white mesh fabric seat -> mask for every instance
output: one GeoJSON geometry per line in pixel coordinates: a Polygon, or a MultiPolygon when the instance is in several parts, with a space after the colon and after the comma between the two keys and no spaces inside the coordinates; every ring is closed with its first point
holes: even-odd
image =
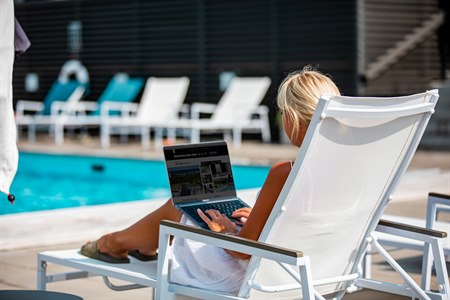
{"type": "MultiPolygon", "coordinates": [[[[205,299],[216,297],[221,299],[254,298],[281,299],[317,298],[322,299],[322,295],[338,292],[337,298],[357,287],[367,287],[404,295],[414,295],[420,298],[435,297],[440,300],[448,298],[448,279],[438,237],[433,246],[435,256],[440,262],[438,277],[443,288],[438,294],[421,289],[401,268],[396,269],[404,278],[405,286],[362,279],[359,267],[369,244],[376,244],[372,233],[378,228],[386,227],[377,224],[391,196],[395,190],[415,151],[438,98],[438,92],[434,91],[405,97],[387,98],[342,97],[324,95],[320,101],[293,168],[259,239],[262,243],[282,248],[279,252],[262,250],[256,246],[250,249],[249,245],[222,235],[201,234],[167,222],[160,229],[160,267],[157,291],[164,300],[172,293],[192,296],[205,299]],[[170,234],[253,255],[238,295],[232,295],[170,283],[169,254],[164,258],[164,246],[168,244],[170,234]]],[[[389,262],[395,262],[391,257],[385,256],[389,262]]]]}
{"type": "Polygon", "coordinates": [[[437,90],[405,97],[387,98],[335,97],[324,95],[320,101],[293,168],[258,241],[252,241],[163,220],[160,225],[158,262],[150,262],[146,268],[113,265],[80,256],[76,250],[38,253],[38,289],[45,289],[47,282],[79,278],[94,274],[129,281],[131,285],[123,287],[115,287],[106,280],[107,285],[114,289],[121,289],[147,286],[155,289],[155,299],[182,299],[185,295],[202,299],[324,299],[324,295],[337,292],[336,299],[358,288],[368,288],[425,299],[449,299],[449,284],[441,240],[446,236],[443,232],[412,231],[406,226],[394,227],[388,222],[380,221],[381,215],[413,156],[438,98],[437,90]],[[239,291],[236,295],[181,285],[169,281],[171,252],[170,236],[192,239],[211,245],[251,254],[251,260],[239,291]],[[374,234],[376,230],[391,234],[405,235],[429,243],[433,256],[440,291],[431,291],[419,287],[403,269],[383,249],[377,242],[374,234]],[[363,278],[361,263],[369,245],[375,249],[390,263],[406,283],[400,285],[363,278]],[[46,276],[46,262],[64,265],[81,271],[55,276],[46,276]]]}

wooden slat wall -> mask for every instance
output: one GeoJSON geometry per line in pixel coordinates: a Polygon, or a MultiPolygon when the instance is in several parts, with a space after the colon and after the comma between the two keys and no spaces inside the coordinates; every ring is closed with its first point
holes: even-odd
{"type": "Polygon", "coordinates": [[[14,99],[42,99],[52,83],[56,80],[62,64],[71,58],[67,48],[66,35],[67,26],[68,22],[75,19],[73,4],[68,2],[54,2],[50,3],[42,2],[32,2],[24,4],[15,4],[15,14],[17,18],[26,32],[32,43],[32,47],[22,56],[15,61],[14,68],[13,87],[14,99]],[[39,77],[40,90],[35,93],[26,93],[24,86],[25,75],[28,73],[37,73],[39,77]]]}
{"type": "MultiPolygon", "coordinates": [[[[412,32],[415,27],[420,26],[422,22],[428,19],[432,14],[437,12],[438,7],[437,0],[365,0],[364,4],[365,8],[365,29],[364,33],[365,37],[365,55],[366,66],[371,62],[375,61],[377,57],[393,46],[397,42],[402,40],[404,36],[412,32]]],[[[396,95],[409,94],[417,92],[422,92],[430,88],[430,81],[439,79],[440,60],[438,51],[437,36],[435,35],[419,46],[378,78],[367,83],[364,90],[364,94],[371,95],[396,95]]]]}
{"type": "Polygon", "coordinates": [[[222,93],[219,89],[219,74],[223,71],[232,71],[241,76],[271,76],[272,86],[264,102],[271,107],[271,118],[275,119],[276,110],[275,103],[276,89],[284,76],[291,71],[296,70],[307,64],[318,65],[322,72],[332,74],[344,94],[355,95],[357,90],[356,57],[356,0],[333,1],[329,0],[232,0],[226,1],[204,0],[82,0],[54,1],[29,0],[16,3],[16,15],[32,41],[32,47],[24,56],[16,60],[14,78],[14,99],[42,99],[57,76],[62,63],[72,58],[78,58],[87,67],[91,80],[91,92],[87,99],[97,99],[110,78],[117,72],[126,72],[133,76],[188,76],[192,79],[187,98],[188,103],[196,101],[217,102],[222,93]],[[82,23],[82,51],[78,54],[69,54],[66,38],[67,24],[78,19],[82,23]],[[40,88],[36,93],[26,93],[24,87],[24,78],[29,71],[39,74],[40,88]]]}
{"type": "MultiPolygon", "coordinates": [[[[33,96],[42,97],[55,78],[61,65],[71,57],[79,58],[88,68],[93,83],[91,96],[95,98],[112,75],[120,70],[134,76],[170,76],[187,75],[192,78],[194,88],[191,87],[191,100],[202,94],[210,101],[217,95],[218,75],[223,70],[235,71],[238,75],[247,76],[276,75],[282,77],[287,72],[295,69],[306,63],[317,64],[326,72],[340,70],[351,73],[354,68],[355,51],[353,34],[355,30],[354,0],[341,1],[319,0],[314,2],[287,0],[242,0],[238,1],[188,0],[155,1],[135,0],[80,0],[76,1],[26,1],[16,4],[16,15],[32,40],[32,47],[27,54],[16,62],[15,85],[15,97],[31,96],[23,92],[23,79],[26,72],[38,72],[41,80],[41,90],[33,96]],[[83,49],[78,57],[67,52],[66,36],[67,24],[75,20],[82,20],[83,49]],[[334,25],[328,26],[331,21],[334,25]]],[[[350,81],[340,80],[346,91],[350,93],[355,91],[354,77],[350,81]]]]}

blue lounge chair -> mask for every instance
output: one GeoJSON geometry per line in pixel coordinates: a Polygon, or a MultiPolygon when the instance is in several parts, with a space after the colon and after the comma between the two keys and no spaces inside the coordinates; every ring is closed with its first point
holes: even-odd
{"type": "MultiPolygon", "coordinates": [[[[53,118],[52,123],[54,125],[55,141],[56,144],[62,144],[64,137],[64,128],[67,127],[76,128],[90,126],[99,126],[101,122],[100,113],[102,104],[106,102],[113,102],[128,103],[133,101],[137,96],[143,87],[144,83],[144,78],[130,78],[126,73],[118,73],[111,79],[97,101],[80,101],[70,109],[70,112],[56,118],[53,118]]],[[[120,115],[120,111],[111,110],[109,115],[120,115]]]]}
{"type": "MultiPolygon", "coordinates": [[[[144,84],[144,78],[129,78],[127,74],[122,73],[118,73],[110,80],[104,91],[100,96],[95,106],[96,109],[90,114],[95,115],[100,115],[100,108],[103,103],[107,101],[122,102],[133,102],[134,100],[142,89],[144,84]]],[[[119,113],[118,112],[109,112],[114,115],[119,113]]],[[[78,105],[82,106],[83,102],[78,105]]]]}
{"type": "Polygon", "coordinates": [[[18,100],[16,107],[16,123],[19,129],[25,126],[32,126],[33,130],[29,132],[29,140],[34,140],[35,123],[40,123],[41,128],[43,126],[47,128],[51,125],[50,116],[55,112],[60,113],[68,108],[64,106],[72,106],[80,101],[83,96],[89,91],[89,78],[87,70],[78,60],[70,60],[63,65],[60,71],[58,78],[53,84],[45,97],[43,101],[18,100]],[[76,79],[69,79],[73,74],[76,79]]]}
{"type": "Polygon", "coordinates": [[[84,87],[86,91],[87,87],[88,89],[88,84],[79,82],[76,80],[72,80],[65,82],[60,82],[58,79],[52,86],[48,93],[43,102],[43,108],[40,114],[45,115],[51,115],[51,108],[52,104],[56,101],[67,101],[74,92],[78,87],[84,87]]]}

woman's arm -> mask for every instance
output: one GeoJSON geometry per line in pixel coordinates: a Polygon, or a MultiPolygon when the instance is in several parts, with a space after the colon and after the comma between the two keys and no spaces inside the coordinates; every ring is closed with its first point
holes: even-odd
{"type": "MultiPolygon", "coordinates": [[[[288,176],[291,169],[291,166],[289,162],[284,162],[282,163],[278,163],[272,166],[267,177],[249,217],[240,231],[237,235],[246,238],[254,240],[258,239],[266,222],[281,191],[288,176]]],[[[233,251],[227,251],[227,252],[236,257],[242,259],[246,259],[250,258],[250,255],[245,254],[233,251]]]]}
{"type": "MultiPolygon", "coordinates": [[[[248,216],[247,220],[240,231],[238,232],[236,224],[230,221],[227,217],[216,210],[206,210],[204,214],[201,210],[197,210],[199,215],[207,224],[212,231],[233,234],[242,237],[254,240],[257,240],[265,224],[282,189],[291,169],[290,162],[283,162],[272,166],[261,190],[254,206],[249,215],[248,211],[239,212],[244,216],[248,216]]],[[[233,256],[242,259],[247,259],[251,257],[249,255],[233,251],[225,250],[233,256]]]]}

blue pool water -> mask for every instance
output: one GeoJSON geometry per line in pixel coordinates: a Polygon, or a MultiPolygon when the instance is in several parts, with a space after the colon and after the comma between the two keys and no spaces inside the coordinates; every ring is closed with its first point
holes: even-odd
{"type": "MultiPolygon", "coordinates": [[[[4,195],[0,194],[0,215],[25,212],[111,203],[170,197],[166,168],[163,161],[142,160],[79,156],[56,155],[29,153],[20,152],[18,171],[10,190],[16,197],[15,203],[11,206],[4,195]]],[[[265,166],[245,166],[233,165],[233,171],[236,188],[241,189],[261,187],[270,168],[265,166]]]]}

